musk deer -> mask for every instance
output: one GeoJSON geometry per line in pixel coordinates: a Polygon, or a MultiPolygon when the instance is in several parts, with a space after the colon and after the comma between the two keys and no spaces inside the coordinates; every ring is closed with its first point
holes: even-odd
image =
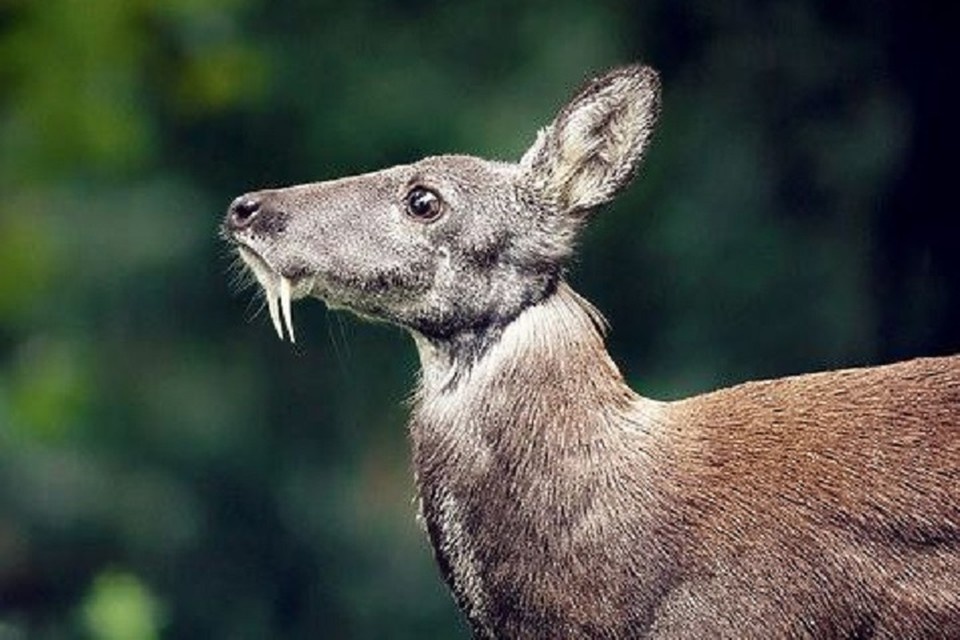
{"type": "Polygon", "coordinates": [[[222,229],[263,288],[277,334],[294,339],[290,300],[311,296],[408,329],[416,344],[423,369],[409,424],[420,512],[443,577],[479,638],[960,638],[960,356],[916,360],[873,368],[843,370],[744,384],[679,401],[652,401],[629,389],[604,347],[604,319],[565,282],[564,270],[578,233],[598,208],[628,184],[649,145],[660,106],[658,75],[650,68],[636,65],[615,69],[586,83],[515,165],[458,155],[441,156],[346,179],[247,193],[232,203],[222,229]]]}

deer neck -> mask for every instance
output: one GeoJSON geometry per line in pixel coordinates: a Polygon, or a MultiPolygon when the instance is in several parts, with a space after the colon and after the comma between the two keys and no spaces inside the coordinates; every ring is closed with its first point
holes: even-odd
{"type": "MultiPolygon", "coordinates": [[[[420,511],[442,572],[480,637],[497,637],[497,625],[512,620],[499,635],[524,637],[547,623],[536,619],[525,626],[515,621],[533,613],[514,610],[514,602],[550,602],[545,610],[580,611],[586,602],[611,602],[623,598],[623,586],[639,578],[653,582],[666,563],[655,544],[637,534],[651,528],[655,505],[623,504],[621,496],[655,495],[648,490],[657,447],[660,404],[636,396],[627,386],[603,346],[601,317],[590,305],[561,282],[553,294],[529,308],[500,330],[467,349],[417,340],[424,371],[410,426],[420,511]],[[609,558],[602,541],[622,537],[637,543],[626,555],[652,562],[648,568],[609,558]],[[567,591],[550,586],[563,583],[567,591]]],[[[643,619],[652,604],[631,602],[627,608],[643,619]]]]}
{"type": "Polygon", "coordinates": [[[529,458],[545,463],[574,451],[585,451],[603,439],[615,438],[627,421],[636,433],[637,416],[649,414],[658,403],[640,398],[629,389],[603,345],[604,321],[597,310],[561,281],[553,293],[502,327],[491,328],[489,332],[440,343],[416,336],[423,372],[410,426],[418,472],[435,463],[455,463],[458,469],[472,468],[476,471],[489,464],[516,465],[529,458]]]}

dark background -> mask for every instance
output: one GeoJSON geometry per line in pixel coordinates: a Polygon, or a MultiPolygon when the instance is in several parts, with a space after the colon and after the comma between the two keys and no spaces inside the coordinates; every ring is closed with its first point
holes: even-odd
{"type": "Polygon", "coordinates": [[[250,189],[349,175],[446,151],[515,160],[583,79],[605,67],[640,59],[660,69],[665,92],[660,132],[634,187],[595,218],[569,279],[612,320],[611,351],[638,391],[668,399],[750,379],[960,351],[960,219],[956,206],[958,130],[956,19],[932,3],[781,0],[776,2],[398,1],[315,2],[304,0],[0,0],[0,638],[126,640],[161,638],[467,638],[415,523],[404,419],[418,364],[409,338],[395,328],[366,324],[311,300],[297,305],[298,345],[277,342],[256,292],[230,289],[230,254],[215,237],[221,214],[232,197],[250,189]]]}

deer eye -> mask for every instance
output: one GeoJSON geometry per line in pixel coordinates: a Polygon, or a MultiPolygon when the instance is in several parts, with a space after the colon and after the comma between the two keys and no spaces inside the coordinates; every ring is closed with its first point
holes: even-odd
{"type": "Polygon", "coordinates": [[[408,192],[405,200],[407,213],[412,217],[423,222],[430,222],[438,218],[442,210],[442,203],[439,196],[435,192],[423,187],[415,187],[408,192]]]}

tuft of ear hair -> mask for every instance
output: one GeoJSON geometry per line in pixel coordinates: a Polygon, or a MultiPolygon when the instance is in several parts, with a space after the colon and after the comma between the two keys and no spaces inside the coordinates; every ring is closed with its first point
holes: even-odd
{"type": "Polygon", "coordinates": [[[528,201],[557,214],[577,214],[582,219],[594,208],[610,200],[629,183],[649,144],[660,111],[660,83],[656,71],[644,65],[630,65],[614,69],[589,81],[558,114],[552,124],[540,131],[535,142],[520,161],[522,191],[528,201]]]}

